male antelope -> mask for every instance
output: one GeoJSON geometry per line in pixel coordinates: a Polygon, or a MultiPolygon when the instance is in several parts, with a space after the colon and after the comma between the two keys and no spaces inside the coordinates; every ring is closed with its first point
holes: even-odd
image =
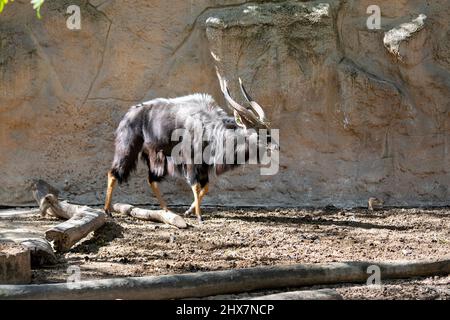
{"type": "MultiPolygon", "coordinates": [[[[162,209],[167,210],[167,205],[161,195],[158,185],[166,176],[184,176],[191,187],[194,195],[194,201],[185,214],[189,214],[195,211],[198,221],[202,222],[200,205],[203,198],[208,191],[209,175],[213,173],[219,175],[236,167],[240,164],[237,160],[239,152],[248,160],[251,147],[250,142],[255,140],[258,147],[277,151],[278,145],[272,141],[263,141],[259,132],[268,132],[269,125],[264,112],[260,105],[249,96],[240,79],[240,86],[243,94],[249,104],[248,109],[239,104],[231,98],[226,81],[218,74],[222,92],[234,113],[234,117],[228,116],[224,110],[218,106],[211,96],[204,94],[196,94],[170,99],[159,98],[131,107],[121,121],[116,131],[115,154],[111,169],[108,173],[108,183],[105,204],[105,211],[110,215],[113,189],[117,181],[121,183],[127,180],[131,171],[135,169],[139,153],[148,167],[148,182],[162,209]],[[180,130],[187,132],[190,138],[183,135],[183,141],[188,143],[188,148],[184,147],[178,148],[179,141],[173,139],[174,134],[180,130]],[[201,155],[200,160],[192,151],[198,144],[203,152],[207,151],[208,155],[201,155]],[[232,148],[224,147],[224,141],[232,141],[232,148]],[[201,137],[195,137],[200,123],[202,133],[201,137]],[[249,129],[266,129],[258,131],[249,129]],[[173,153],[177,150],[177,158],[173,153]]],[[[269,132],[266,137],[271,137],[269,132]]]]}

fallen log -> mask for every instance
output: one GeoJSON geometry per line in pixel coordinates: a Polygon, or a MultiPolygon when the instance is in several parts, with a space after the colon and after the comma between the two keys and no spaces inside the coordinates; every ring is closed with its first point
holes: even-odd
{"type": "Polygon", "coordinates": [[[113,211],[121,213],[142,220],[157,222],[159,222],[171,225],[181,229],[187,228],[187,224],[184,219],[180,216],[170,211],[162,210],[150,210],[138,208],[128,204],[117,203],[113,205],[113,211]]]}
{"type": "Polygon", "coordinates": [[[66,201],[59,201],[57,197],[52,194],[47,194],[41,202],[43,205],[44,209],[47,209],[47,212],[51,212],[55,216],[67,220],[73,218],[77,214],[78,214],[86,208],[93,210],[95,210],[86,206],[77,205],[71,204],[66,201]]]}
{"type": "Polygon", "coordinates": [[[61,218],[66,220],[72,218],[64,209],[60,207],[58,199],[59,191],[54,187],[42,180],[36,180],[32,186],[32,190],[33,196],[39,206],[42,217],[48,214],[50,214],[58,218],[61,218]]]}
{"type": "MultiPolygon", "coordinates": [[[[13,242],[21,245],[29,249],[31,257],[31,263],[32,267],[46,266],[56,264],[57,260],[52,247],[50,243],[46,240],[44,235],[45,227],[42,227],[31,224],[26,225],[21,221],[17,219],[9,220],[7,215],[7,218],[0,217],[0,242],[13,242]]],[[[28,212],[35,214],[32,210],[28,212]]],[[[22,217],[24,214],[22,211],[22,217]]]]}
{"type": "Polygon", "coordinates": [[[39,237],[35,237],[37,238],[22,239],[18,242],[23,246],[29,249],[31,257],[31,266],[34,267],[46,266],[53,265],[57,263],[57,259],[52,247],[50,243],[46,239],[39,237]]]}
{"type": "Polygon", "coordinates": [[[71,204],[66,201],[59,202],[58,197],[58,190],[43,180],[36,180],[32,186],[33,196],[38,204],[42,216],[50,214],[58,218],[65,219],[66,221],[46,231],[45,236],[46,239],[54,242],[55,251],[64,252],[70,249],[74,244],[105,224],[106,220],[106,216],[102,211],[90,208],[90,207],[71,204]]]}
{"type": "Polygon", "coordinates": [[[59,205],[66,215],[70,216],[70,219],[53,227],[45,232],[46,239],[53,242],[55,250],[59,252],[63,252],[67,251],[76,243],[90,233],[96,230],[105,224],[106,220],[106,215],[102,210],[90,208],[91,207],[85,206],[73,205],[66,202],[59,203],[59,205]]]}
{"type": "MultiPolygon", "coordinates": [[[[309,290],[297,291],[285,292],[267,295],[250,298],[249,300],[343,300],[342,296],[334,289],[322,289],[318,290],[309,290]]],[[[242,300],[248,300],[247,298],[242,300]]]]}
{"type": "Polygon", "coordinates": [[[32,187],[33,195],[39,206],[42,216],[49,214],[59,218],[68,220],[58,225],[53,227],[45,232],[46,239],[53,242],[56,251],[61,252],[67,251],[77,242],[102,226],[106,221],[106,215],[103,211],[84,206],[71,204],[66,201],[59,202],[58,197],[58,190],[43,180],[38,180],[34,182],[32,187]]]}
{"type": "Polygon", "coordinates": [[[223,271],[201,272],[188,274],[174,275],[108,279],[101,280],[83,281],[74,284],[60,283],[60,284],[0,286],[0,299],[173,299],[203,297],[224,294],[239,293],[265,289],[290,288],[323,284],[352,283],[365,283],[370,275],[367,272],[369,267],[376,265],[381,269],[381,280],[426,276],[445,275],[450,274],[450,259],[439,261],[381,262],[349,262],[318,264],[304,264],[249,268],[223,271]]]}

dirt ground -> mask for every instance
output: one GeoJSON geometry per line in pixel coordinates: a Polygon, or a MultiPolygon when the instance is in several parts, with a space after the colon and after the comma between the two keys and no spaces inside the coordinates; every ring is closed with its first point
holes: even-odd
{"type": "MultiPolygon", "coordinates": [[[[69,252],[58,257],[60,262],[56,267],[49,267],[33,271],[33,283],[65,282],[68,276],[67,267],[80,266],[82,280],[117,277],[171,274],[281,264],[333,262],[355,260],[376,261],[450,258],[450,209],[389,209],[372,212],[365,209],[344,210],[330,209],[317,210],[291,209],[268,210],[211,208],[204,211],[205,223],[199,227],[194,218],[186,218],[191,227],[186,230],[180,230],[164,225],[141,221],[117,214],[106,225],[77,245],[69,252]]],[[[450,299],[450,280],[450,276],[389,281],[382,279],[382,287],[349,284],[333,286],[345,299],[450,299]]],[[[31,227],[43,230],[59,222],[52,218],[43,218],[35,211],[22,211],[0,211],[0,233],[10,228],[31,227]]],[[[239,298],[262,293],[252,293],[240,295],[224,296],[219,298],[239,298]]],[[[182,212],[183,208],[174,210],[182,212]]]]}

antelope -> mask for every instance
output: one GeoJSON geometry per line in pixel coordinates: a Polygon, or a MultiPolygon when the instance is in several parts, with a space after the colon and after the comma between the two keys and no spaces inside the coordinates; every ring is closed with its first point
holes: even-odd
{"type": "MultiPolygon", "coordinates": [[[[263,141],[260,132],[266,132],[266,140],[270,140],[270,124],[261,106],[251,98],[244,86],[239,78],[240,89],[249,106],[248,108],[241,105],[232,99],[225,79],[217,72],[221,90],[234,115],[230,116],[207,94],[193,94],[176,98],[159,98],[132,106],[122,119],[116,131],[114,160],[108,174],[107,190],[104,211],[111,216],[111,204],[113,191],[116,184],[126,182],[130,174],[136,167],[139,155],[148,167],[148,183],[163,210],[168,210],[167,204],[162,197],[159,187],[159,183],[168,176],[180,176],[185,178],[191,187],[194,197],[194,201],[184,215],[188,215],[195,211],[198,222],[202,223],[200,204],[209,190],[209,180],[210,174],[220,175],[241,165],[234,156],[232,162],[223,161],[240,152],[245,154],[245,159],[249,158],[251,140],[256,141],[257,146],[263,148],[268,152],[278,150],[278,144],[274,141],[263,141]],[[181,129],[192,135],[199,123],[202,127],[202,138],[191,140],[183,138],[184,142],[188,141],[188,147],[180,150],[178,142],[173,139],[174,134],[181,129]],[[209,156],[201,157],[199,162],[192,161],[194,157],[190,151],[198,142],[203,151],[209,148],[209,156]],[[227,139],[233,141],[234,149],[223,148],[223,142],[227,139]],[[174,151],[178,151],[180,156],[174,157],[174,151]]],[[[259,157],[256,163],[261,163],[259,157]]]]}

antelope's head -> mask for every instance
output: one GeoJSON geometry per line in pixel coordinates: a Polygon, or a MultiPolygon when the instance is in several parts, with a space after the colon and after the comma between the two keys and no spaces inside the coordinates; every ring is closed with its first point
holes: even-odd
{"type": "Polygon", "coordinates": [[[279,149],[278,139],[272,139],[270,123],[263,109],[250,95],[244,86],[243,81],[239,78],[240,89],[244,97],[248,104],[247,108],[238,103],[231,97],[227,84],[227,80],[222,77],[216,67],[216,71],[219,81],[221,90],[227,102],[231,107],[233,112],[236,124],[245,130],[250,129],[254,129],[259,136],[262,131],[267,135],[266,144],[267,142],[267,149],[273,151],[279,149]]]}

